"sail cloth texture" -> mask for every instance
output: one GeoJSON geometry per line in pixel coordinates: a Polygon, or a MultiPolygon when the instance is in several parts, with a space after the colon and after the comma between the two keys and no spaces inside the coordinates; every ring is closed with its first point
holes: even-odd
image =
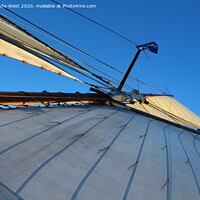
{"type": "Polygon", "coordinates": [[[43,42],[26,31],[10,21],[0,15],[0,25],[2,34],[12,39],[21,44],[22,44],[28,48],[53,58],[62,62],[83,70],[85,68],[83,68],[79,65],[70,59],[66,56],[62,54],[58,51],[52,47],[47,44],[43,42]]]}
{"type": "Polygon", "coordinates": [[[166,199],[183,200],[199,200],[200,167],[200,141],[195,134],[134,112],[111,106],[90,106],[57,107],[39,108],[40,107],[0,110],[1,119],[0,126],[0,200],[7,200],[104,200],[134,200],[162,200],[166,199]],[[3,193],[7,198],[2,197],[3,193]]]}
{"type": "Polygon", "coordinates": [[[80,80],[72,76],[68,73],[66,71],[62,70],[55,65],[49,63],[45,57],[48,58],[55,59],[55,60],[68,65],[76,68],[83,71],[88,72],[86,69],[64,55],[52,47],[45,43],[41,41],[40,40],[21,28],[16,25],[1,15],[0,16],[0,39],[6,41],[7,43],[4,42],[4,51],[1,51],[1,54],[22,61],[24,60],[20,58],[26,58],[25,61],[29,64],[34,65],[38,67],[44,68],[50,71],[66,76],[75,80],[80,80]],[[14,49],[20,51],[20,54],[14,53],[14,49]],[[42,67],[41,64],[40,66],[42,58],[44,60],[42,67]],[[32,54],[37,55],[37,57],[30,55],[32,54]],[[12,47],[11,51],[9,48],[12,47]],[[24,50],[19,50],[22,49],[24,50]]]}
{"type": "Polygon", "coordinates": [[[23,50],[23,49],[16,46],[4,40],[0,39],[0,54],[6,56],[29,64],[40,68],[43,69],[53,72],[57,74],[62,75],[67,77],[81,82],[82,81],[78,79],[68,73],[62,69],[61,69],[43,58],[32,54],[27,51],[23,50]]]}
{"type": "Polygon", "coordinates": [[[150,97],[147,99],[149,103],[150,104],[142,104],[138,103],[134,104],[126,104],[129,106],[134,108],[148,113],[159,117],[170,121],[184,125],[191,127],[198,128],[200,128],[200,117],[198,116],[175,99],[171,97],[165,96],[157,96],[155,97],[150,97]]]}

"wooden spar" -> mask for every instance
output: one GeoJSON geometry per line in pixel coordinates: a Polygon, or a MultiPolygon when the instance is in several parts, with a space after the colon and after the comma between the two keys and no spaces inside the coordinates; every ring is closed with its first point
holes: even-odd
{"type": "Polygon", "coordinates": [[[130,65],[128,69],[121,82],[119,86],[118,87],[118,91],[121,91],[125,83],[125,82],[127,79],[134,65],[140,54],[141,50],[140,48],[139,48],[130,65]]]}
{"type": "Polygon", "coordinates": [[[39,104],[43,104],[48,105],[52,103],[84,103],[99,104],[101,105],[106,104],[109,102],[110,105],[115,105],[113,106],[121,107],[127,110],[146,116],[168,124],[174,125],[175,126],[192,132],[198,134],[200,134],[199,130],[197,131],[191,128],[178,124],[148,113],[146,113],[143,111],[138,110],[134,108],[129,107],[122,103],[112,100],[111,102],[110,99],[106,94],[102,93],[78,93],[80,92],[74,93],[64,93],[58,92],[52,93],[44,91],[42,92],[25,92],[21,91],[19,92],[0,92],[0,105],[9,105],[13,106],[18,105],[24,105],[39,104]]]}
{"type": "Polygon", "coordinates": [[[136,47],[138,50],[129,67],[120,84],[118,87],[118,91],[121,91],[131,71],[133,67],[139,56],[141,51],[144,50],[148,49],[150,51],[157,54],[158,52],[158,46],[155,42],[151,42],[146,44],[136,46],[136,47]]]}
{"type": "Polygon", "coordinates": [[[61,103],[75,103],[79,102],[86,103],[92,103],[101,104],[106,102],[107,100],[107,96],[102,94],[88,93],[78,93],[80,92],[72,93],[62,93],[60,92],[52,93],[44,91],[42,92],[26,92],[20,91],[22,92],[0,92],[0,104],[3,105],[17,105],[22,104],[20,105],[31,104],[39,104],[44,103],[42,104],[61,103]]]}

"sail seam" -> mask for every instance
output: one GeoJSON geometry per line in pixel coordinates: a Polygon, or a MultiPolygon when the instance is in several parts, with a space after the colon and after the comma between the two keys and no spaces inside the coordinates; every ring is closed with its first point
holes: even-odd
{"type": "Polygon", "coordinates": [[[87,134],[94,128],[100,124],[107,119],[107,118],[112,116],[118,112],[120,110],[118,110],[112,113],[106,118],[103,119],[97,123],[93,126],[89,128],[86,132],[84,132],[82,136],[74,139],[73,141],[59,151],[44,162],[25,180],[17,190],[16,193],[19,194],[31,180],[34,176],[48,164],[54,159],[57,157],[66,150],[74,144],[79,140],[85,135],[87,134]]]}
{"type": "MultiPolygon", "coordinates": [[[[167,188],[166,195],[166,200],[170,200],[171,198],[171,193],[172,177],[172,168],[171,153],[170,147],[171,147],[169,140],[169,132],[168,134],[168,138],[167,140],[166,129],[170,127],[170,125],[168,125],[164,127],[163,130],[165,140],[166,148],[165,147],[166,151],[166,155],[167,171],[167,180],[166,184],[167,188]]],[[[160,188],[163,189],[163,186],[160,188]]]]}
{"type": "Polygon", "coordinates": [[[81,113],[70,118],[65,120],[58,124],[51,126],[51,127],[44,130],[32,136],[18,142],[5,149],[0,152],[0,156],[10,150],[16,147],[17,146],[22,144],[32,139],[45,133],[48,131],[53,129],[57,127],[58,126],[59,126],[64,123],[66,123],[66,122],[71,120],[90,111],[90,110],[85,111],[87,112],[81,113]]]}
{"type": "Polygon", "coordinates": [[[71,200],[75,200],[77,197],[84,184],[95,169],[98,165],[108,152],[117,139],[122,133],[127,126],[133,119],[136,115],[135,113],[128,121],[124,126],[122,126],[120,130],[116,135],[111,142],[108,147],[104,148],[103,152],[99,158],[90,169],[81,181],[77,187],[75,191],[72,196],[71,200]]]}
{"type": "Polygon", "coordinates": [[[142,153],[143,148],[147,135],[149,129],[150,123],[154,121],[155,120],[150,120],[148,123],[143,139],[138,153],[135,163],[136,163],[133,167],[132,172],[130,177],[126,188],[125,191],[123,198],[123,200],[126,200],[128,196],[131,186],[133,182],[134,178],[137,168],[137,167],[139,163],[140,158],[142,153]]]}
{"type": "Polygon", "coordinates": [[[196,151],[199,157],[200,157],[200,153],[197,148],[196,143],[197,140],[198,142],[197,137],[198,139],[197,135],[195,138],[194,136],[193,144],[196,151]]]}
{"type": "Polygon", "coordinates": [[[27,117],[16,120],[5,124],[0,125],[0,127],[8,126],[9,125],[20,122],[27,119],[34,117],[39,115],[49,113],[47,112],[52,112],[52,110],[50,111],[43,111],[45,112],[35,114],[27,117]]]}
{"type": "Polygon", "coordinates": [[[179,141],[184,152],[187,159],[188,164],[189,163],[192,173],[194,177],[195,182],[198,190],[199,196],[200,194],[200,187],[197,177],[195,173],[195,171],[192,164],[188,154],[184,146],[182,141],[181,140],[181,134],[182,136],[185,131],[181,131],[178,136],[179,140],[179,141]]]}

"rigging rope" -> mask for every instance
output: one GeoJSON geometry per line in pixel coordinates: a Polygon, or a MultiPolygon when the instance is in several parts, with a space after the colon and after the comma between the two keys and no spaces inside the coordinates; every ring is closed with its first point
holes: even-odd
{"type": "MultiPolygon", "coordinates": [[[[51,36],[57,40],[63,43],[63,44],[68,46],[91,58],[92,58],[97,61],[114,70],[122,74],[126,74],[125,73],[110,65],[102,61],[97,58],[96,58],[91,55],[90,55],[87,53],[73,46],[65,41],[54,35],[42,28],[28,20],[14,12],[9,9],[4,7],[0,5],[0,7],[4,8],[4,9],[22,19],[30,24],[34,26],[51,36]]],[[[130,75],[128,80],[137,84],[143,85],[145,87],[156,91],[160,93],[164,93],[164,92],[150,85],[131,76],[130,75]]],[[[119,76],[118,74],[117,76],[119,76]]]]}
{"type": "MultiPolygon", "coordinates": [[[[8,9],[3,7],[5,9],[19,17],[29,23],[38,28],[49,35],[46,35],[48,38],[50,34],[52,37],[51,36],[52,39],[56,38],[56,41],[61,42],[66,45],[67,45],[76,50],[90,57],[107,66],[123,74],[125,74],[124,73],[117,69],[92,56],[84,52],[68,43],[52,34],[33,23],[20,16],[12,11],[8,9]]],[[[65,8],[94,23],[100,26],[117,35],[121,37],[134,44],[137,44],[133,42],[125,37],[110,29],[81,14],[69,8],[65,7],[65,8]]],[[[120,81],[112,77],[101,71],[99,70],[105,70],[101,68],[97,69],[97,67],[93,65],[89,64],[85,62],[72,57],[66,54],[68,56],[88,66],[109,77],[118,82],[120,81]]],[[[178,120],[179,120],[188,124],[188,123],[194,125],[194,124],[177,116],[167,112],[162,109],[158,109],[162,112],[166,114],[172,118],[178,118],[178,120]]],[[[56,62],[66,67],[68,67],[68,68],[89,78],[102,84],[102,83],[86,75],[75,69],[75,70],[69,65],[68,64],[64,64],[59,61],[56,62]]],[[[117,84],[117,83],[113,81],[106,78],[101,77],[93,73],[90,73],[94,76],[104,82],[108,84],[108,82],[106,82],[102,79],[105,79],[114,83],[117,84]]],[[[160,108],[155,104],[156,105],[151,104],[150,106],[154,107],[156,110],[155,106],[158,108],[156,109],[160,108]]],[[[150,60],[146,53],[144,52],[151,65],[153,65],[150,61],[150,60]]],[[[135,80],[146,85],[147,84],[142,82],[137,79],[133,78],[135,80]]],[[[53,2],[59,4],[61,4],[53,0],[50,0],[53,2]]],[[[171,94],[170,93],[167,87],[165,87],[169,94],[171,94]]],[[[85,83],[91,86],[91,84],[84,82],[85,83]]],[[[92,86],[97,87],[99,86],[96,86],[92,85],[92,86]]],[[[52,59],[55,63],[56,61],[52,59]]],[[[152,87],[151,89],[154,87],[151,86],[149,87],[152,87]]],[[[29,28],[33,28],[29,26],[29,28]]],[[[110,73],[112,72],[106,71],[110,73]]]]}
{"type": "MultiPolygon", "coordinates": [[[[72,9],[65,7],[64,8],[84,18],[97,25],[105,29],[118,36],[131,43],[132,44],[137,45],[139,45],[126,37],[120,34],[115,31],[114,31],[107,27],[103,25],[98,22],[97,22],[86,16],[76,11],[75,11],[72,9]]],[[[61,6],[63,5],[58,2],[54,0],[49,0],[51,1],[57,4],[57,5],[61,5],[61,6]]]]}
{"type": "MultiPolygon", "coordinates": [[[[90,67],[107,76],[119,82],[120,82],[119,80],[115,79],[114,78],[110,76],[105,73],[104,73],[100,70],[103,70],[109,73],[112,73],[108,71],[103,69],[104,68],[97,67],[91,64],[89,64],[72,56],[68,54],[66,54],[66,53],[55,48],[53,48],[57,51],[68,57],[69,57],[77,61],[90,67]]],[[[62,44],[59,40],[57,40],[54,38],[38,30],[33,28],[34,27],[29,26],[26,24],[22,23],[22,22],[11,17],[7,15],[0,12],[1,15],[5,16],[10,19],[12,19],[12,20],[17,22],[37,32],[43,35],[56,41],[62,44]]],[[[106,79],[110,81],[112,80],[106,79]]]]}
{"type": "MultiPolygon", "coordinates": [[[[168,107],[169,111],[167,111],[165,112],[172,113],[172,105],[174,109],[179,115],[183,120],[184,116],[184,114],[187,119],[188,117],[187,113],[185,113],[185,111],[180,105],[178,110],[178,107],[174,106],[173,105],[173,98],[170,99],[169,104],[169,105],[167,104],[165,100],[161,98],[162,99],[160,99],[163,104],[167,107],[168,107]],[[179,109],[183,111],[181,113],[179,110],[179,109]]],[[[161,103],[160,105],[159,101],[157,101],[156,97],[154,103],[152,100],[151,103],[152,103],[156,106],[160,108],[162,108],[161,103]],[[157,106],[156,104],[157,102],[157,106]]]]}
{"type": "MultiPolygon", "coordinates": [[[[120,81],[107,74],[108,73],[109,73],[113,75],[117,76],[121,78],[122,76],[109,71],[104,69],[105,68],[98,67],[94,65],[87,63],[86,62],[76,58],[66,53],[55,48],[54,49],[56,50],[70,58],[79,62],[86,65],[99,72],[116,81],[113,81],[104,77],[104,79],[105,79],[116,84],[118,87],[118,85],[120,82],[120,81]],[[107,73],[101,72],[103,71],[107,72],[107,73]]],[[[13,20],[14,21],[19,23],[45,36],[62,44],[63,44],[63,43],[56,39],[36,29],[24,23],[9,16],[5,14],[0,12],[0,14],[8,18],[13,20]]],[[[124,87],[130,90],[132,90],[135,88],[131,88],[133,87],[127,85],[126,83],[124,87]]]]}
{"type": "MultiPolygon", "coordinates": [[[[76,63],[74,63],[75,65],[73,66],[72,64],[71,66],[75,67],[76,69],[78,65],[78,69],[81,70],[82,70],[90,74],[91,74],[105,83],[111,86],[112,86],[109,82],[104,80],[104,78],[87,70],[87,69],[81,66],[76,63]]],[[[57,51],[52,47],[44,43],[33,36],[29,34],[29,33],[17,26],[18,30],[19,28],[22,32],[23,31],[31,37],[33,37],[36,41],[41,43],[55,52],[59,54],[66,59],[71,62],[71,60],[67,57],[66,56],[61,54],[61,52],[57,51]]],[[[24,41],[9,33],[6,33],[12,36],[14,38],[16,38],[21,41],[25,44],[25,41],[24,41]]],[[[40,50],[36,48],[33,45],[32,48],[40,52],[40,50]]],[[[16,26],[16,25],[9,21],[7,22],[11,23],[14,26],[16,26]]],[[[8,19],[4,18],[2,18],[6,20],[8,19]]],[[[56,59],[55,55],[54,58],[55,59],[56,59]]],[[[63,61],[61,60],[61,62],[65,62],[63,61]]],[[[60,59],[58,58],[57,58],[58,60],[60,59]]],[[[69,66],[70,64],[68,62],[69,66]]],[[[5,32],[4,29],[3,31],[5,32]]]]}
{"type": "Polygon", "coordinates": [[[158,107],[155,103],[151,102],[153,103],[149,103],[148,105],[153,108],[159,111],[160,111],[160,112],[165,114],[171,118],[175,121],[176,121],[176,123],[180,124],[179,122],[183,123],[181,124],[190,125],[192,127],[196,127],[196,126],[195,124],[184,119],[180,117],[179,117],[176,115],[165,110],[160,107],[158,107]]]}
{"type": "MultiPolygon", "coordinates": [[[[43,57],[49,60],[56,62],[56,63],[68,68],[80,74],[83,74],[81,75],[88,77],[86,78],[90,78],[90,79],[99,83],[102,85],[106,86],[106,89],[111,88],[113,87],[108,87],[108,85],[106,85],[106,84],[94,79],[94,78],[91,77],[87,75],[80,71],[79,72],[76,68],[75,69],[73,65],[67,64],[60,61],[54,59],[50,57],[43,54],[39,54],[43,57]]],[[[19,43],[23,45],[24,44],[29,47],[36,50],[36,51],[40,51],[38,49],[33,46],[32,46],[24,41],[21,40],[15,36],[11,34],[6,32],[2,29],[0,27],[0,31],[1,30],[6,33],[10,35],[15,38],[16,38],[22,42],[17,41],[19,42],[19,43]]],[[[85,83],[86,84],[96,88],[97,86],[97,88],[100,87],[92,84],[90,84],[81,80],[81,82],[85,83]]],[[[100,76],[97,75],[96,77],[94,73],[90,73],[97,78],[100,76]]],[[[100,80],[102,80],[101,78],[100,80]]],[[[111,84],[110,86],[112,86],[111,84]]]]}
{"type": "MultiPolygon", "coordinates": [[[[2,13],[1,14],[13,20],[18,22],[18,23],[22,24],[27,27],[35,31],[60,43],[66,45],[66,43],[58,38],[55,39],[54,35],[52,34],[49,35],[48,31],[47,34],[44,33],[19,21],[2,13]]],[[[144,87],[151,89],[160,93],[164,93],[164,92],[150,85],[145,83],[142,81],[131,76],[130,75],[128,80],[137,84],[139,84],[143,86],[144,87]]],[[[84,62],[84,65],[85,64],[91,67],[92,66],[111,74],[116,76],[121,77],[120,75],[114,73],[99,67],[94,66],[84,62]]],[[[43,31],[43,29],[32,23],[12,11],[8,10],[10,9],[4,8],[7,10],[24,20],[29,23],[43,31]]],[[[124,74],[125,73],[109,65],[106,66],[108,66],[114,70],[122,74],[124,74]]],[[[133,89],[131,86],[127,86],[126,84],[126,88],[133,89]]],[[[83,62],[83,61],[76,59],[77,60],[80,62],[83,62]]],[[[118,80],[113,78],[113,79],[119,81],[117,82],[121,82],[118,80]]],[[[59,51],[62,53],[64,52],[59,51]]],[[[68,55],[70,57],[67,53],[66,55],[68,55]]],[[[1,4],[0,6],[1,8],[1,4]]]]}
{"type": "Polygon", "coordinates": [[[0,5],[0,7],[1,7],[6,10],[10,12],[20,18],[34,26],[46,33],[52,36],[62,42],[66,45],[79,52],[99,62],[115,70],[117,70],[114,67],[108,64],[93,56],[81,50],[65,41],[53,34],[52,34],[44,29],[28,20],[14,12],[9,9],[4,7],[0,5]]]}
{"type": "Polygon", "coordinates": [[[149,57],[145,51],[143,51],[147,59],[152,67],[156,73],[160,81],[164,86],[166,90],[168,93],[169,94],[171,95],[170,91],[168,89],[164,83],[163,79],[161,77],[155,68],[154,64],[152,63],[149,57]]]}

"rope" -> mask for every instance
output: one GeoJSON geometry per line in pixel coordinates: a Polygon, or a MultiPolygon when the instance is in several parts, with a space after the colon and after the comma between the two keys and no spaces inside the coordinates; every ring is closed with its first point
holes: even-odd
{"type": "Polygon", "coordinates": [[[99,62],[115,70],[117,70],[114,67],[108,64],[93,56],[81,50],[65,41],[58,37],[53,34],[52,34],[44,29],[35,24],[21,16],[16,13],[12,11],[7,8],[3,7],[0,4],[0,8],[1,7],[6,10],[10,12],[20,18],[34,26],[41,30],[57,39],[62,42],[66,45],[79,52],[99,62]]]}
{"type": "MultiPolygon", "coordinates": [[[[110,65],[104,62],[99,60],[99,59],[92,56],[84,52],[73,46],[61,39],[54,35],[42,28],[31,22],[23,17],[12,11],[7,8],[3,7],[0,4],[0,8],[1,7],[5,9],[13,14],[27,22],[41,30],[48,34],[48,35],[45,34],[29,26],[24,24],[24,23],[18,21],[20,23],[42,34],[54,40],[72,48],[82,53],[91,58],[92,58],[108,67],[122,74],[126,74],[125,73],[110,65]],[[51,35],[53,37],[50,37],[51,35]],[[50,36],[48,36],[49,34],[50,36]]],[[[164,92],[148,84],[144,83],[144,82],[137,79],[131,76],[130,75],[128,80],[137,84],[143,85],[142,86],[156,91],[160,93],[164,93],[164,92]]],[[[115,74],[111,72],[108,72],[120,77],[122,76],[115,74]]],[[[109,71],[105,70],[103,70],[107,72],[109,71]]],[[[5,15],[4,13],[3,15],[5,15]]],[[[18,20],[14,20],[16,21],[18,20]]],[[[129,85],[128,87],[130,87],[129,85]]],[[[101,69],[102,71],[102,68],[101,69]]]]}
{"type": "MultiPolygon", "coordinates": [[[[87,63],[68,54],[55,48],[53,48],[57,51],[58,51],[64,55],[65,55],[70,58],[79,62],[86,65],[99,72],[114,80],[115,80],[115,81],[113,81],[104,77],[104,79],[108,80],[108,81],[112,82],[117,85],[119,85],[117,84],[121,82],[120,81],[107,74],[108,73],[115,75],[116,76],[121,77],[123,77],[119,75],[111,72],[100,67],[98,67],[94,65],[87,63]],[[107,72],[107,73],[101,72],[103,71],[107,72]],[[114,82],[116,81],[117,81],[118,82],[114,82]]],[[[12,19],[12,20],[21,24],[37,32],[49,38],[62,44],[63,44],[63,43],[56,39],[36,29],[24,23],[9,16],[0,12],[1,15],[5,16],[10,19],[12,19]]],[[[135,89],[131,87],[126,84],[124,87],[130,90],[131,90],[135,89]]]]}
{"type": "MultiPolygon", "coordinates": [[[[91,77],[74,68],[74,66],[69,64],[63,63],[57,60],[55,60],[45,55],[42,55],[42,57],[52,61],[56,62],[56,63],[68,68],[78,73],[84,75],[82,76],[86,76],[86,77],[91,79],[92,80],[96,81],[96,82],[100,83],[100,84],[105,86],[108,87],[108,83],[106,86],[106,84],[94,79],[94,78],[91,77]]],[[[6,33],[19,40],[18,42],[23,45],[23,44],[27,45],[27,46],[32,48],[36,50],[36,51],[40,51],[38,49],[32,46],[21,40],[15,36],[9,33],[8,33],[2,29],[0,27],[0,31],[1,30],[6,33]]],[[[101,78],[99,79],[104,82],[102,78],[102,77],[99,76],[93,73],[89,73],[91,74],[97,78],[101,78]]],[[[81,81],[81,82],[93,87],[99,87],[97,86],[93,85],[83,81],[81,81]]],[[[111,85],[111,84],[109,85],[113,87],[115,87],[111,85]]],[[[88,70],[85,72],[89,72],[88,70]]],[[[40,52],[39,54],[41,55],[40,52]]]]}
{"type": "Polygon", "coordinates": [[[148,105],[153,108],[165,114],[171,118],[178,124],[180,125],[180,121],[182,124],[188,125],[194,127],[196,127],[196,125],[191,122],[190,122],[179,117],[173,114],[166,111],[154,104],[154,105],[150,103],[148,105]]]}
{"type": "MultiPolygon", "coordinates": [[[[86,19],[95,24],[105,29],[110,32],[131,43],[131,44],[138,45],[138,44],[132,41],[126,37],[120,34],[115,31],[114,31],[107,27],[95,21],[88,17],[86,17],[86,16],[71,9],[66,7],[63,7],[66,9],[84,18],[85,19],[86,19]]],[[[62,4],[60,4],[60,3],[53,0],[49,0],[57,4],[62,6],[62,4]]]]}
{"type": "Polygon", "coordinates": [[[155,65],[153,64],[145,51],[143,51],[147,59],[152,67],[156,73],[157,76],[160,81],[164,86],[164,87],[168,93],[168,94],[172,94],[170,92],[164,83],[163,79],[161,77],[156,69],[155,65]]]}
{"type": "MultiPolygon", "coordinates": [[[[171,99],[169,107],[169,111],[164,111],[170,114],[171,115],[172,115],[180,120],[184,125],[184,123],[189,124],[193,127],[196,127],[197,125],[193,123],[186,120],[183,120],[184,116],[188,118],[187,114],[185,113],[184,109],[182,109],[182,106],[181,108],[180,106],[178,110],[177,107],[174,107],[174,108],[176,111],[180,116],[179,118],[178,116],[171,113],[170,112],[172,105],[172,99],[171,99]],[[183,112],[179,112],[179,110],[180,108],[182,111],[183,112]],[[184,115],[181,114],[183,113],[184,115]]],[[[159,103],[158,101],[157,104],[158,104],[157,106],[155,102],[150,102],[153,104],[158,108],[163,109],[161,110],[165,110],[160,107],[162,107],[159,103]]],[[[161,100],[168,108],[168,104],[166,103],[165,102],[165,101],[161,99],[161,100]]],[[[157,101],[156,98],[155,100],[157,101]]]]}

